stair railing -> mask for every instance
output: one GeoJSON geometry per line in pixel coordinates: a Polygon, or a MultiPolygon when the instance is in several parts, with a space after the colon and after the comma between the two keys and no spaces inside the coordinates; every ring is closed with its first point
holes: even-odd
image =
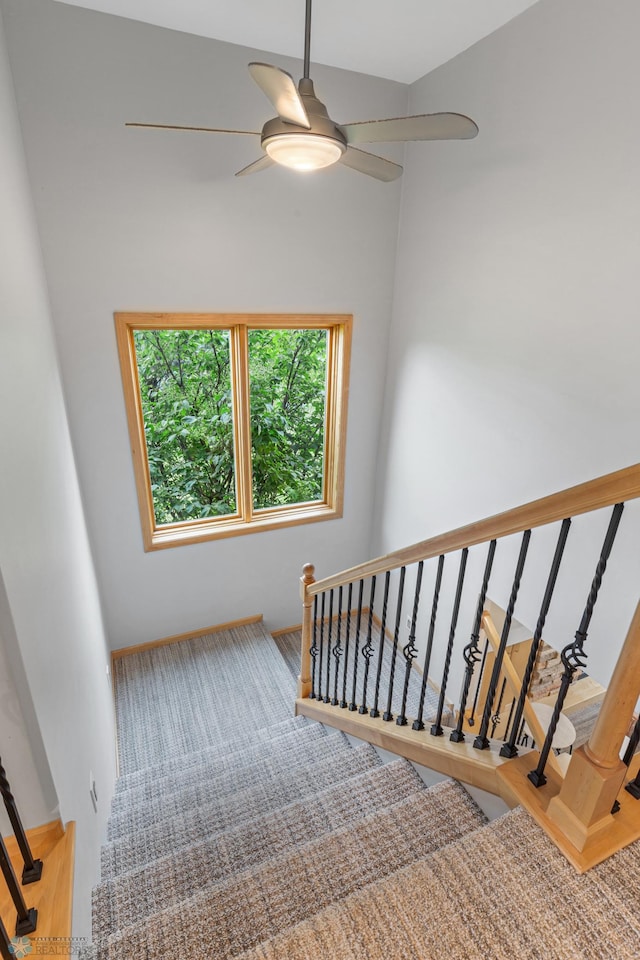
{"type": "MultiPolygon", "coordinates": [[[[23,860],[22,885],[38,882],[42,873],[42,861],[34,859],[30,847],[5,770],[0,759],[0,790],[9,819],[14,830],[15,838],[23,860]]],[[[17,913],[15,929],[16,936],[23,936],[36,931],[37,921],[37,909],[27,907],[20,885],[2,837],[0,837],[0,869],[17,913]]],[[[3,959],[14,956],[4,923],[0,922],[0,955],[3,959]]]]}
{"type": "MultiPolygon", "coordinates": [[[[480,719],[472,745],[478,770],[482,753],[495,776],[480,776],[478,786],[499,782],[508,800],[524,802],[549,831],[562,834],[579,856],[573,860],[580,869],[591,856],[587,847],[602,847],[601,832],[611,826],[612,810],[628,771],[619,754],[640,693],[640,614],[635,616],[588,744],[575,750],[564,778],[564,766],[556,760],[552,745],[571,683],[587,664],[587,635],[627,500],[640,498],[640,463],[627,468],[367,562],[316,582],[312,564],[305,565],[300,587],[303,606],[302,645],[297,712],[317,717],[413,759],[426,750],[424,763],[465,780],[475,763],[466,738],[480,719]],[[563,674],[547,730],[543,730],[528,701],[530,688],[573,517],[599,510],[612,510],[574,640],[562,649],[563,674]],[[526,568],[532,529],[559,524],[557,540],[523,677],[515,675],[506,653],[520,589],[526,568]],[[456,645],[461,596],[470,587],[466,583],[468,550],[483,544],[488,547],[469,641],[464,648],[461,692],[452,709],[447,696],[456,645]],[[504,538],[520,534],[520,544],[503,625],[499,634],[485,606],[496,555],[504,538]],[[437,562],[423,657],[417,657],[416,622],[429,561],[437,562]],[[438,618],[448,629],[446,647],[437,653],[444,663],[437,687],[430,677],[438,618]],[[455,563],[455,594],[450,609],[444,611],[440,600],[443,572],[455,563]],[[520,739],[525,722],[541,750],[521,755],[520,739]],[[483,702],[477,700],[490,649],[495,654],[483,702]],[[408,605],[409,640],[403,647],[399,639],[404,602],[408,605]],[[340,637],[348,635],[352,656],[344,656],[340,637]],[[336,698],[338,688],[352,691],[351,700],[336,698]],[[405,585],[414,581],[416,589],[405,602],[405,585]],[[392,733],[391,720],[404,731],[392,733]],[[412,717],[407,706],[414,691],[412,717]],[[485,652],[481,653],[480,636],[485,636],[485,652]],[[508,707],[506,725],[501,718],[508,707]],[[358,596],[354,610],[350,599],[358,596]]],[[[640,803],[633,812],[619,819],[633,822],[626,833],[640,832],[640,803]]],[[[626,797],[636,795],[631,785],[626,797]]]]}

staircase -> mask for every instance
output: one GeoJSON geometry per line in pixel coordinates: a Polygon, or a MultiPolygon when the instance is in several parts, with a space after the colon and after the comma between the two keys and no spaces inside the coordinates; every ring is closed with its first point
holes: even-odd
{"type": "Polygon", "coordinates": [[[94,893],[94,940],[91,952],[95,960],[179,957],[291,960],[321,956],[358,960],[510,958],[637,958],[639,898],[636,881],[640,860],[639,844],[632,845],[585,875],[579,876],[521,807],[490,824],[460,783],[449,779],[428,788],[406,759],[385,763],[370,744],[351,741],[342,733],[300,716],[280,719],[279,697],[293,696],[294,681],[272,638],[256,623],[246,646],[237,630],[130,657],[115,663],[122,766],[128,770],[118,781],[107,840],[102,852],[102,878],[94,893]],[[190,710],[181,691],[190,674],[216,676],[206,718],[210,733],[218,726],[225,729],[241,705],[225,698],[230,688],[229,650],[248,656],[251,649],[271,665],[272,705],[252,716],[249,730],[203,743],[201,724],[188,731],[190,710]],[[124,726],[141,707],[146,684],[147,734],[127,739],[124,726]],[[160,748],[154,730],[169,715],[180,735],[160,748]],[[141,751],[144,738],[155,761],[146,767],[141,751]],[[190,736],[197,749],[184,749],[190,736]],[[161,688],[169,700],[156,697],[161,688]]]}

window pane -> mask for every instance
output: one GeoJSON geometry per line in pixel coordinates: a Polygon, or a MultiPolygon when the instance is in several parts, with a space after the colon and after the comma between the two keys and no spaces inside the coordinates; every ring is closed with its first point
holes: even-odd
{"type": "Polygon", "coordinates": [[[258,509],[323,500],[323,484],[327,353],[327,331],[312,329],[256,330],[249,330],[249,354],[253,485],[254,508],[258,509]]]}
{"type": "Polygon", "coordinates": [[[235,513],[237,508],[235,479],[229,330],[182,329],[178,330],[135,330],[134,335],[154,509],[157,525],[235,513]]]}

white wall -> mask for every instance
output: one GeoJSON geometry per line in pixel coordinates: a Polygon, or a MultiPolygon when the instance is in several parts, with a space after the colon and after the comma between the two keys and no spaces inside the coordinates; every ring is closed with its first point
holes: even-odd
{"type": "MultiPolygon", "coordinates": [[[[42,797],[35,811],[28,806],[29,820],[55,813],[56,793],[63,821],[77,820],[77,849],[74,921],[76,934],[89,933],[90,889],[96,878],[98,853],[114,779],[113,708],[105,670],[108,659],[97,588],[78,487],[50,318],[50,310],[0,19],[0,369],[0,569],[2,573],[0,621],[3,655],[9,671],[2,680],[19,703],[20,714],[9,728],[3,724],[0,739],[15,734],[32,748],[23,770],[26,785],[39,779],[42,797]],[[89,769],[93,769],[101,805],[96,817],[89,796],[89,769]]],[[[22,789],[22,775],[12,769],[11,777],[17,796],[22,789]]]]}
{"type": "MultiPolygon", "coordinates": [[[[3,0],[10,52],[50,290],[72,432],[111,644],[116,648],[260,612],[274,628],[301,620],[296,586],[303,562],[315,562],[320,576],[367,557],[401,186],[381,183],[336,167],[310,179],[278,169],[235,180],[233,173],[259,156],[259,146],[248,138],[132,131],[124,128],[126,119],[260,129],[271,109],[245,68],[250,58],[275,59],[263,53],[42,0],[3,0]],[[113,325],[113,310],[353,312],[355,316],[344,519],[147,554],[143,552],[113,325]]],[[[339,120],[399,115],[406,109],[406,86],[329,68],[313,70],[317,89],[339,120]]],[[[299,76],[301,63],[278,58],[277,62],[299,76]]]]}
{"type": "MultiPolygon", "coordinates": [[[[636,122],[640,64],[637,54],[640,8],[634,0],[543,0],[503,28],[411,87],[410,113],[457,109],[478,121],[480,137],[468,142],[409,146],[403,191],[384,429],[379,462],[377,523],[372,542],[373,556],[638,461],[640,397],[637,275],[640,258],[639,126],[636,122]]],[[[629,517],[601,596],[604,605],[593,621],[591,670],[605,680],[612,653],[625,630],[638,595],[638,511],[629,517]]],[[[569,642],[577,626],[595,564],[602,523],[597,530],[576,522],[567,571],[576,603],[570,612],[553,608],[549,634],[556,643],[569,642]]],[[[534,534],[536,588],[522,597],[516,616],[534,626],[552,542],[534,534]]],[[[496,580],[499,604],[505,607],[512,573],[506,564],[496,580]]]]}

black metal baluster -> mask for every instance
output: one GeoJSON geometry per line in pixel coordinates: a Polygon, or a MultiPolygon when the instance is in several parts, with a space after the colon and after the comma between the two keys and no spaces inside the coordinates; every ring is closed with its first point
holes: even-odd
{"type": "Polygon", "coordinates": [[[402,652],[405,659],[405,675],[401,707],[400,712],[396,720],[396,724],[402,726],[407,725],[406,712],[406,706],[409,686],[412,669],[412,665],[417,653],[417,648],[415,644],[415,640],[416,624],[418,612],[423,571],[424,561],[421,560],[418,565],[410,630],[408,641],[404,647],[402,652]]]}
{"type": "Polygon", "coordinates": [[[33,908],[27,908],[22,892],[8,855],[3,839],[0,836],[0,868],[17,912],[17,919],[15,931],[18,937],[35,931],[37,923],[37,910],[33,908]]]}
{"type": "Polygon", "coordinates": [[[496,729],[501,720],[500,713],[507,683],[506,678],[504,678],[501,686],[496,709],[491,718],[492,729],[490,737],[493,738],[495,735],[496,729]]]}
{"type": "Polygon", "coordinates": [[[518,732],[521,727],[524,708],[536,662],[544,628],[551,602],[572,519],[565,519],[562,523],[556,547],[531,646],[516,707],[513,724],[509,740],[503,744],[500,750],[500,756],[512,758],[518,755],[516,743],[518,732]]]}
{"type": "Polygon", "coordinates": [[[363,715],[369,712],[366,702],[367,686],[370,663],[374,650],[373,646],[371,642],[376,581],[376,577],[372,576],[371,581],[370,600],[366,641],[362,649],[362,655],[365,661],[363,680],[363,686],[362,701],[358,712],[363,715]]]}
{"type": "Polygon", "coordinates": [[[581,621],[573,642],[565,647],[561,653],[561,659],[564,666],[564,670],[559,691],[536,769],[529,773],[528,778],[538,788],[547,782],[544,771],[559,719],[570,684],[577,669],[583,669],[586,665],[586,654],[584,650],[588,630],[603,577],[616,535],[624,506],[622,502],[614,507],[581,621]]]}
{"type": "Polygon", "coordinates": [[[376,675],[374,698],[374,704],[369,713],[370,717],[375,718],[380,716],[378,705],[382,666],[385,649],[386,631],[386,622],[388,603],[388,597],[390,582],[390,571],[386,571],[383,601],[382,617],[380,631],[380,641],[378,661],[376,675]]]}
{"type": "MultiPolygon", "coordinates": [[[[637,747],[640,740],[640,717],[636,722],[624,755],[623,760],[628,768],[636,752],[637,747]]],[[[640,770],[635,778],[625,785],[625,789],[636,799],[640,799],[640,770]]]]}
{"type": "Polygon", "coordinates": [[[485,640],[484,648],[481,660],[478,678],[473,700],[471,712],[467,722],[470,727],[475,726],[475,715],[478,703],[482,680],[489,648],[489,644],[488,640],[485,640]]]}
{"type": "Polygon", "coordinates": [[[517,698],[513,697],[511,703],[506,725],[505,727],[504,740],[507,740],[511,729],[511,725],[516,704],[516,699],[517,698]]]}
{"type": "Polygon", "coordinates": [[[630,736],[628,744],[624,754],[623,761],[628,768],[639,744],[640,740],[640,716],[636,721],[632,732],[630,736]]]}
{"type": "Polygon", "coordinates": [[[344,653],[344,665],[342,691],[342,698],[339,705],[343,709],[348,706],[346,698],[347,677],[349,654],[352,607],[352,595],[353,583],[351,582],[348,589],[347,607],[346,630],[344,653]]]}
{"type": "Polygon", "coordinates": [[[333,619],[333,611],[334,589],[329,590],[329,613],[327,639],[326,664],[326,687],[325,694],[323,698],[323,703],[330,703],[330,669],[331,663],[333,619]]]}
{"type": "Polygon", "coordinates": [[[383,716],[384,721],[393,721],[392,706],[392,701],[395,673],[395,669],[402,612],[402,607],[406,569],[403,565],[400,571],[400,577],[397,601],[396,617],[390,672],[387,708],[383,716]]]}
{"type": "Polygon", "coordinates": [[[499,647],[496,653],[494,665],[487,693],[487,699],[484,707],[480,730],[473,745],[476,749],[486,749],[490,746],[487,734],[491,716],[493,703],[495,698],[506,647],[525,562],[531,534],[531,530],[525,530],[523,535],[516,570],[509,602],[505,616],[499,647]]]}
{"type": "Polygon", "coordinates": [[[418,714],[412,725],[412,729],[417,731],[424,730],[423,713],[433,642],[439,597],[445,557],[441,554],[439,558],[433,597],[430,623],[424,661],[420,696],[418,714]]]}
{"type": "Polygon", "coordinates": [[[361,578],[359,586],[358,608],[356,622],[356,631],[354,653],[353,678],[351,701],[349,705],[349,711],[353,712],[357,709],[356,696],[356,690],[358,670],[358,660],[360,640],[360,635],[364,582],[361,578]]]}
{"type": "Polygon", "coordinates": [[[24,866],[22,873],[22,884],[26,885],[38,881],[42,874],[43,864],[41,860],[34,859],[21,821],[5,770],[0,759],[0,791],[23,860],[24,866]]]}
{"type": "Polygon", "coordinates": [[[4,960],[15,960],[15,955],[13,952],[12,945],[1,917],[0,918],[0,957],[4,960]]]}
{"type": "Polygon", "coordinates": [[[468,548],[463,548],[461,555],[456,592],[453,609],[442,680],[436,717],[430,731],[432,736],[442,736],[444,732],[442,726],[442,718],[444,707],[446,691],[459,612],[468,555],[468,548]]]}
{"type": "MultiPolygon", "coordinates": [[[[463,654],[466,665],[457,723],[455,730],[450,734],[450,740],[454,742],[462,742],[466,739],[462,729],[467,700],[476,663],[482,658],[478,648],[480,628],[497,542],[495,539],[490,542],[485,567],[476,613],[469,643],[464,649],[463,654]]],[[[479,687],[481,676],[478,680],[479,687]]]]}
{"type": "Polygon", "coordinates": [[[317,700],[319,701],[323,700],[322,691],[323,656],[324,636],[325,610],[325,604],[326,592],[321,593],[321,607],[320,630],[320,642],[318,664],[318,685],[317,700]]]}
{"type": "Polygon", "coordinates": [[[335,661],[334,694],[330,704],[335,706],[339,704],[338,697],[338,679],[339,675],[340,659],[342,655],[341,637],[342,617],[343,595],[343,586],[340,584],[338,596],[338,609],[337,634],[336,643],[332,651],[335,661]]]}
{"type": "Polygon", "coordinates": [[[313,619],[313,625],[312,644],[310,648],[312,683],[310,698],[315,700],[315,688],[316,668],[317,666],[316,661],[318,653],[318,649],[316,644],[317,634],[318,599],[318,594],[314,596],[313,619]]]}

